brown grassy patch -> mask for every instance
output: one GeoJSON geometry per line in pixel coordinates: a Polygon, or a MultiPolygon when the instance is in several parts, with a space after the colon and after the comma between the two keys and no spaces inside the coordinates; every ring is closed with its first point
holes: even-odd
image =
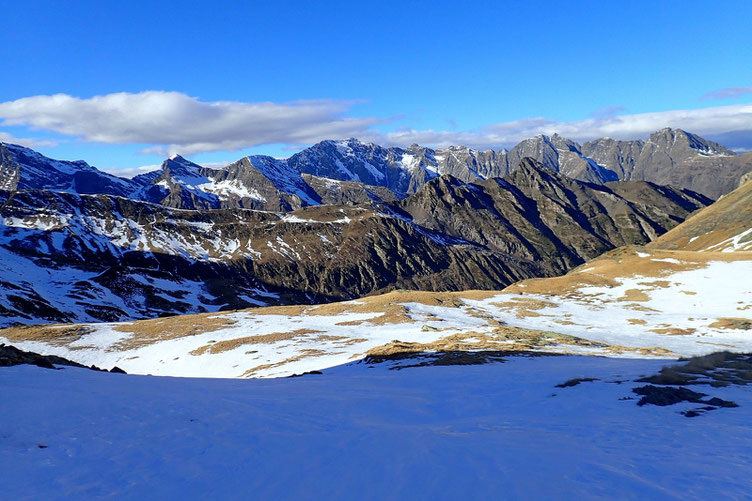
{"type": "Polygon", "coordinates": [[[76,342],[88,334],[93,330],[89,327],[80,325],[52,324],[50,325],[24,326],[12,327],[0,330],[0,336],[5,338],[12,342],[34,341],[46,343],[55,346],[65,346],[71,349],[81,349],[85,347],[69,347],[70,343],[76,342]]]}
{"type": "Polygon", "coordinates": [[[646,282],[639,282],[638,285],[642,285],[647,287],[656,288],[666,288],[670,287],[671,284],[672,283],[666,280],[654,280],[656,281],[646,282]]]}
{"type": "Polygon", "coordinates": [[[555,323],[562,325],[578,325],[577,323],[570,320],[563,320],[559,319],[561,320],[555,320],[555,323]]]}
{"type": "MultiPolygon", "coordinates": [[[[726,262],[751,259],[752,253],[697,252],[629,246],[610,251],[561,277],[530,279],[509,286],[502,292],[515,293],[525,293],[568,297],[581,300],[580,288],[587,286],[612,287],[619,284],[620,279],[637,276],[653,278],[661,278],[676,272],[703,268],[711,261],[722,261],[726,262]],[[675,263],[655,260],[653,259],[672,258],[681,262],[675,263]],[[637,252],[650,254],[646,257],[637,256],[637,252]]],[[[644,283],[652,287],[667,287],[671,284],[663,280],[644,283]]]]}
{"type": "Polygon", "coordinates": [[[643,305],[637,304],[629,304],[624,306],[624,308],[627,308],[635,311],[648,312],[658,312],[660,311],[643,305]]]}
{"type": "Polygon", "coordinates": [[[424,343],[394,341],[385,345],[373,348],[366,353],[366,357],[391,357],[399,355],[432,352],[491,351],[527,352],[539,350],[546,347],[552,348],[556,347],[557,351],[566,352],[566,346],[570,346],[599,348],[611,353],[634,352],[647,355],[660,356],[673,355],[670,351],[658,347],[642,348],[630,348],[622,346],[605,344],[559,333],[506,326],[499,326],[491,332],[477,332],[471,331],[454,334],[432,342],[424,343]]]}
{"type": "Polygon", "coordinates": [[[249,336],[233,339],[220,341],[200,347],[190,352],[191,355],[199,356],[208,352],[211,354],[216,354],[228,351],[244,345],[269,344],[294,339],[298,337],[304,337],[310,334],[322,332],[308,329],[300,329],[290,332],[277,332],[264,335],[249,336]]]}
{"type": "Polygon", "coordinates": [[[114,350],[127,350],[136,349],[156,342],[203,334],[231,327],[237,322],[223,314],[213,313],[204,313],[206,314],[185,315],[137,321],[119,325],[113,328],[117,331],[131,334],[131,336],[113,345],[114,350]]]}
{"type": "Polygon", "coordinates": [[[691,251],[698,251],[723,242],[749,228],[752,217],[752,183],[747,183],[721,198],[717,202],[698,212],[684,222],[663,235],[647,247],[666,249],[681,249],[691,251]]]}
{"type": "Polygon", "coordinates": [[[733,329],[748,330],[752,329],[752,320],[744,318],[719,318],[708,326],[712,328],[725,329],[733,329]]]}
{"type": "Polygon", "coordinates": [[[617,301],[642,302],[646,302],[650,300],[650,297],[642,291],[638,289],[630,289],[626,290],[624,296],[617,298],[617,301]]]}
{"type": "Polygon", "coordinates": [[[651,330],[649,331],[661,334],[672,335],[690,335],[695,333],[697,329],[691,328],[686,328],[666,327],[664,328],[649,329],[651,330]]]}
{"type": "Polygon", "coordinates": [[[541,316],[541,314],[534,311],[556,306],[554,303],[538,299],[513,297],[508,301],[491,303],[491,305],[502,308],[515,310],[516,318],[535,317],[541,316]]]}
{"type": "Polygon", "coordinates": [[[303,314],[312,306],[302,305],[290,305],[286,306],[278,306],[260,307],[240,311],[246,311],[255,315],[271,315],[294,316],[298,316],[303,314]]]}
{"type": "Polygon", "coordinates": [[[629,318],[631,319],[627,319],[628,323],[632,325],[644,325],[648,323],[645,321],[646,320],[634,318],[629,318]]]}
{"type": "Polygon", "coordinates": [[[338,346],[347,346],[362,343],[368,340],[364,338],[352,338],[345,336],[341,336],[321,335],[314,338],[315,341],[330,342],[338,346]]]}
{"type": "Polygon", "coordinates": [[[306,308],[305,315],[312,316],[333,316],[351,313],[381,313],[381,315],[367,320],[345,321],[336,323],[335,325],[346,326],[355,326],[367,323],[373,325],[385,325],[399,323],[411,323],[415,321],[408,316],[408,309],[402,304],[407,303],[417,303],[426,305],[459,308],[467,305],[462,299],[477,300],[486,299],[498,294],[498,291],[431,292],[425,291],[410,291],[400,290],[374,296],[368,296],[352,301],[324,304],[306,308]]]}

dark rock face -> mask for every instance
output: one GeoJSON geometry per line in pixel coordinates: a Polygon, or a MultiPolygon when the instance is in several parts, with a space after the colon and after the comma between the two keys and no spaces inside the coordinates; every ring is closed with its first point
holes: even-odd
{"type": "MultiPolygon", "coordinates": [[[[8,346],[4,344],[0,344],[0,367],[7,367],[26,364],[33,365],[44,368],[55,369],[54,361],[47,357],[34,353],[20,350],[12,346],[8,346]]],[[[72,365],[82,367],[81,365],[73,362],[68,362],[72,365]]],[[[58,365],[68,365],[64,363],[58,365]]],[[[66,359],[60,359],[61,362],[66,359]]]]}
{"type": "Polygon", "coordinates": [[[528,157],[538,160],[545,167],[583,181],[599,183],[618,180],[617,174],[600,166],[594,161],[583,156],[576,143],[555,135],[551,137],[539,136],[524,141],[510,151],[502,150],[497,152],[492,150],[480,151],[461,146],[457,146],[436,150],[415,145],[408,148],[384,147],[351,139],[343,141],[323,141],[295,155],[287,163],[299,171],[322,177],[350,181],[361,181],[367,184],[385,186],[398,195],[415,193],[423,184],[441,175],[450,175],[466,182],[471,182],[505,176],[515,169],[522,159],[528,157]]]}
{"type": "Polygon", "coordinates": [[[398,195],[415,193],[424,184],[439,176],[448,174],[467,183],[505,176],[514,171],[524,158],[532,158],[551,170],[577,180],[598,184],[622,180],[640,180],[694,191],[715,199],[737,187],[742,176],[752,170],[752,153],[738,155],[718,144],[678,129],[664,129],[651,135],[647,141],[620,141],[604,138],[581,145],[556,134],[550,136],[540,135],[523,141],[510,150],[480,151],[458,146],[435,150],[415,145],[408,148],[388,148],[351,139],[342,141],[323,141],[291,157],[287,162],[295,170],[317,176],[387,187],[398,195]]]}
{"type": "MultiPolygon", "coordinates": [[[[602,187],[574,181],[551,171],[528,159],[507,179],[468,184],[450,176],[439,177],[405,200],[352,206],[313,206],[286,213],[264,212],[245,209],[180,210],[120,197],[41,191],[4,192],[0,198],[0,306],[4,324],[46,321],[110,321],[272,304],[307,303],[347,299],[397,288],[432,290],[497,289],[524,278],[557,275],[617,245],[645,243],[676,224],[708,200],[680,191],[639,182],[602,187]]],[[[354,200],[362,185],[357,185],[346,196],[354,200]]]]}
{"type": "Polygon", "coordinates": [[[0,236],[0,288],[3,322],[66,321],[107,321],[272,304],[307,303],[346,299],[395,287],[448,290],[504,284],[543,273],[537,264],[498,254],[488,249],[432,232],[407,221],[367,207],[312,207],[288,214],[232,209],[208,211],[176,210],[127,199],[104,196],[81,196],[48,192],[18,192],[3,202],[0,236]]]}
{"type": "Polygon", "coordinates": [[[389,189],[383,186],[372,186],[356,181],[340,181],[300,173],[289,165],[288,161],[265,156],[246,157],[221,169],[210,169],[191,163],[178,155],[165,161],[160,171],[144,174],[132,180],[141,186],[130,197],[174,208],[195,209],[243,208],[284,212],[297,210],[303,207],[319,205],[345,205],[396,200],[397,196],[389,189]]]}
{"type": "Polygon", "coordinates": [[[131,198],[150,202],[174,208],[187,209],[249,208],[259,210],[290,211],[308,205],[319,204],[315,192],[304,182],[299,173],[289,169],[285,162],[262,156],[246,157],[221,169],[205,168],[176,155],[170,158],[163,163],[160,171],[152,172],[135,177],[132,181],[141,187],[131,194],[131,198]]]}

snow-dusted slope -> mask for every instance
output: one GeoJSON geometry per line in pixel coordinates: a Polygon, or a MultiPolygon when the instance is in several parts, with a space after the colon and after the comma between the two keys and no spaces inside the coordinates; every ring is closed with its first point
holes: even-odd
{"type": "Polygon", "coordinates": [[[560,278],[526,280],[499,292],[430,293],[398,292],[330,305],[263,308],[238,312],[188,316],[115,324],[88,324],[72,328],[64,326],[22,328],[0,331],[0,339],[30,351],[59,355],[81,363],[109,367],[118,366],[129,372],[161,375],[219,377],[277,377],[334,366],[372,354],[442,350],[517,350],[629,357],[668,357],[700,355],[722,350],[752,351],[752,284],[736,277],[752,275],[752,256],[703,253],[683,253],[630,248],[616,250],[560,278]]]}
{"type": "MultiPolygon", "coordinates": [[[[235,312],[176,317],[129,323],[19,328],[0,331],[0,339],[26,350],[63,356],[76,362],[110,368],[117,365],[130,373],[201,377],[279,377],[333,366],[363,358],[370,350],[384,346],[395,340],[404,343],[450,343],[464,349],[537,349],[547,352],[576,352],[638,356],[640,351],[587,343],[577,339],[535,332],[524,332],[504,327],[487,307],[475,307],[457,294],[411,293],[392,293],[387,295],[325,306],[265,308],[235,312]]],[[[666,352],[641,350],[643,354],[665,356],[666,352]]],[[[470,295],[475,298],[489,297],[489,292],[470,295]]]]}
{"type": "MultiPolygon", "coordinates": [[[[556,275],[617,245],[646,243],[706,202],[673,190],[648,186],[593,188],[567,179],[532,164],[504,182],[491,181],[483,185],[467,185],[447,176],[437,179],[406,200],[373,206],[316,206],[285,213],[243,209],[185,210],[120,197],[70,194],[43,190],[0,193],[0,250],[5,256],[0,282],[0,325],[49,321],[111,321],[270,304],[306,303],[348,299],[392,287],[435,290],[458,290],[474,288],[500,288],[522,278],[556,275]]],[[[170,189],[156,197],[163,204],[172,200],[194,206],[208,199],[196,187],[239,182],[239,178],[217,178],[177,158],[168,161],[162,177],[170,189]]],[[[324,200],[345,203],[381,198],[377,189],[349,182],[331,182],[306,175],[306,180],[324,200]]],[[[246,159],[223,174],[258,174],[257,196],[281,204],[281,192],[246,159]]],[[[162,185],[152,184],[149,189],[163,190],[162,185]]]]}
{"type": "Polygon", "coordinates": [[[655,373],[666,361],[605,359],[594,357],[507,357],[505,363],[386,370],[385,364],[347,366],[300,378],[250,381],[194,380],[99,373],[82,369],[51,370],[28,366],[1,368],[2,410],[0,417],[0,465],[3,499],[89,499],[93,498],[162,499],[548,499],[746,499],[752,491],[750,414],[752,395],[749,386],[692,385],[690,389],[739,404],[739,408],[720,408],[689,420],[680,413],[703,405],[684,403],[663,407],[636,405],[635,378],[655,373]],[[555,386],[582,376],[599,379],[563,389],[555,386]]]}
{"type": "Polygon", "coordinates": [[[193,209],[240,207],[279,211],[319,204],[328,197],[310,186],[302,179],[301,174],[386,188],[400,198],[415,192],[424,184],[441,175],[448,174],[467,182],[503,177],[515,170],[524,158],[531,157],[549,169],[579,180],[599,184],[617,180],[643,180],[695,190],[712,197],[718,197],[736,187],[742,177],[752,169],[752,154],[736,155],[722,146],[681,130],[664,129],[651,135],[647,141],[616,141],[606,138],[581,145],[557,135],[540,135],[523,141],[510,150],[475,150],[462,145],[435,150],[414,144],[406,148],[382,146],[353,139],[322,141],[284,160],[258,155],[243,158],[221,169],[205,168],[174,154],[163,163],[161,170],[140,175],[132,180],[119,178],[99,171],[84,162],[66,162],[49,159],[32,150],[14,145],[0,144],[0,190],[29,189],[46,189],[124,195],[177,208],[193,209]]]}

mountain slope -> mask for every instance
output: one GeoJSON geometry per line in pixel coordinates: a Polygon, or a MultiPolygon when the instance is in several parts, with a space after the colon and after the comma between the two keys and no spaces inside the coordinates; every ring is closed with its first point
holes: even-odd
{"type": "Polygon", "coordinates": [[[247,208],[265,210],[286,211],[296,209],[306,205],[318,205],[316,193],[303,180],[299,173],[288,168],[285,162],[262,156],[246,157],[221,169],[205,168],[176,155],[166,160],[162,165],[160,171],[151,172],[135,177],[132,182],[142,186],[131,194],[132,198],[160,204],[168,207],[186,209],[247,208]]]}
{"type": "Polygon", "coordinates": [[[353,297],[392,287],[459,289],[476,285],[488,287],[546,273],[540,265],[432,232],[403,219],[391,217],[368,208],[346,207],[313,207],[287,214],[236,209],[205,211],[178,210],[122,198],[25,191],[2,200],[0,238],[3,322],[126,320],[172,313],[207,311],[255,305],[301,302],[308,303],[353,297]]]}
{"type": "Polygon", "coordinates": [[[508,171],[513,171],[523,158],[529,157],[536,160],[549,169],[577,180],[598,184],[603,184],[610,181],[615,181],[619,179],[616,173],[601,166],[591,159],[586,157],[580,150],[580,145],[557,134],[551,136],[540,135],[523,141],[512,149],[507,156],[508,171]]]}

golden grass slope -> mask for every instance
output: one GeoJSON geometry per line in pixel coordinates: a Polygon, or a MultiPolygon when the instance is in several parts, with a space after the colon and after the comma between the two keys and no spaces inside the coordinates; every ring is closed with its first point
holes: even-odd
{"type": "Polygon", "coordinates": [[[660,249],[694,251],[752,251],[752,216],[752,181],[749,181],[737,189],[721,197],[718,201],[706,208],[699,211],[683,223],[674,228],[646,246],[651,249],[660,249]],[[733,238],[742,235],[734,248],[733,238]]]}

